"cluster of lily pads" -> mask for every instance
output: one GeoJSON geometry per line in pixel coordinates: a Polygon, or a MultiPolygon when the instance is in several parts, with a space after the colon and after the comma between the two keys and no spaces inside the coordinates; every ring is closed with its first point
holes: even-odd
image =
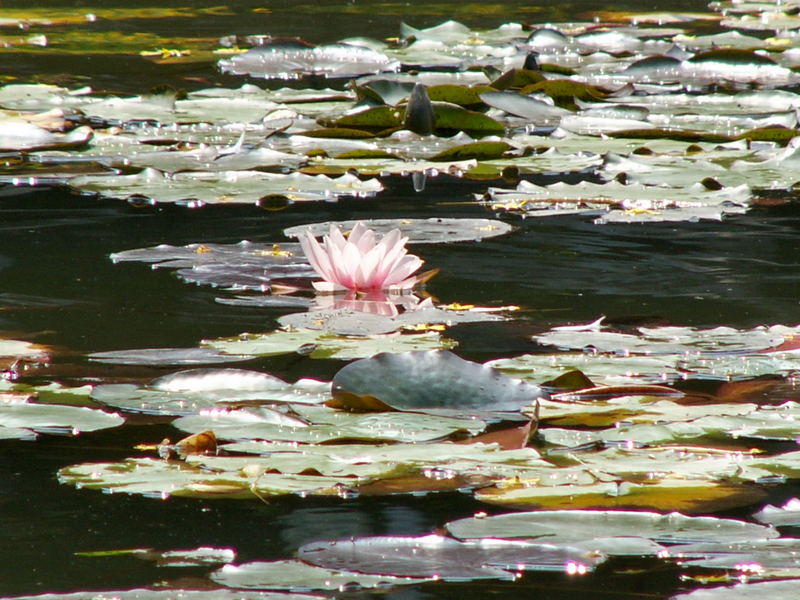
{"type": "Polygon", "coordinates": [[[323,46],[256,36],[257,45],[247,50],[235,48],[217,66],[224,72],[277,81],[311,76],[329,78],[335,89],[267,89],[249,82],[237,89],[211,88],[184,93],[162,92],[130,97],[109,96],[88,88],[73,89],[44,85],[7,85],[0,89],[0,149],[20,154],[11,181],[62,182],[79,191],[138,202],[175,202],[196,206],[210,203],[255,202],[272,208],[307,200],[334,201],[343,195],[370,196],[382,192],[381,175],[415,173],[415,187],[442,173],[484,179],[519,178],[517,187],[489,187],[475,199],[492,211],[508,211],[531,217],[583,212],[599,222],[717,219],[747,210],[764,190],[787,190],[796,183],[792,167],[797,161],[797,51],[793,34],[796,18],[782,8],[720,2],[705,14],[628,15],[624,22],[524,25],[512,22],[490,31],[476,31],[453,21],[423,30],[404,25],[396,43],[358,38],[323,46]],[[544,172],[574,174],[591,180],[576,184],[535,185],[526,176],[544,172]],[[721,33],[692,35],[692,27],[716,24],[721,33]],[[756,37],[767,28],[777,32],[773,38],[756,37]]]}
{"type": "MultiPolygon", "coordinates": [[[[688,581],[742,582],[739,586],[692,591],[679,598],[795,597],[798,542],[776,528],[800,526],[796,500],[752,514],[754,522],[695,515],[763,504],[770,485],[800,479],[800,451],[766,449],[798,440],[800,412],[794,379],[800,368],[800,327],[776,326],[750,329],[666,327],[623,329],[605,321],[554,327],[531,337],[531,354],[479,364],[456,357],[446,328],[463,322],[513,320],[515,308],[435,304],[404,271],[421,265],[410,257],[401,268],[401,235],[412,244],[473,243],[514,230],[499,218],[369,221],[369,227],[389,240],[370,260],[397,251],[396,280],[341,268],[359,248],[364,256],[379,245],[352,221],[332,225],[356,232],[350,245],[325,222],[289,229],[274,243],[212,244],[121,249],[111,259],[173,269],[186,282],[215,286],[222,304],[301,309],[281,317],[275,330],[200,341],[196,347],[122,350],[89,354],[90,364],[159,365],[178,369],[151,381],[103,383],[76,388],[25,384],[25,365],[48,363],[51,350],[11,339],[0,343],[4,372],[0,395],[0,437],[33,441],[40,434],[74,435],[119,426],[129,417],[171,419],[178,441],[138,447],[127,460],[69,465],[58,472],[60,482],[84,489],[147,496],[276,501],[285,496],[352,498],[371,495],[461,493],[507,513],[458,519],[427,535],[369,537],[308,543],[290,560],[237,564],[230,550],[203,548],[157,560],[222,565],[209,578],[240,597],[274,597],[251,590],[329,591],[482,579],[515,582],[531,570],[587,575],[614,557],[631,556],[674,564],[688,581]],[[291,384],[265,372],[218,366],[278,354],[349,360],[330,381],[302,379],[291,384]],[[313,280],[319,275],[349,292],[313,295],[313,280]],[[331,231],[324,252],[313,239],[331,231]]],[[[708,15],[640,15],[616,23],[509,24],[490,31],[474,31],[454,22],[423,30],[403,26],[399,43],[353,40],[325,46],[270,41],[219,61],[221,71],[268,81],[326,76],[334,87],[323,89],[266,89],[259,85],[123,97],[46,85],[8,85],[0,88],[0,145],[10,163],[3,180],[19,184],[47,182],[134,203],[254,203],[273,210],[298,202],[380,195],[387,175],[410,175],[417,189],[439,174],[491,180],[492,186],[472,199],[493,213],[538,216],[585,213],[597,223],[715,218],[748,210],[762,191],[791,190],[797,158],[797,17],[792,10],[723,1],[708,15]],[[574,174],[581,182],[540,185],[531,180],[541,173],[574,174]],[[732,30],[707,36],[688,35],[694,21],[732,30]],[[781,32],[768,40],[738,31],[781,32]]],[[[114,597],[159,597],[163,593],[132,590],[114,597]]]]}

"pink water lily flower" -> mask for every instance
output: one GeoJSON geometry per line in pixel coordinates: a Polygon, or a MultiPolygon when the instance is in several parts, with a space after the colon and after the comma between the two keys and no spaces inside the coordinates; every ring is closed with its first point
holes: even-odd
{"type": "Polygon", "coordinates": [[[419,257],[407,253],[405,245],[409,238],[403,237],[399,229],[395,229],[384,235],[380,241],[376,240],[375,233],[359,220],[346,239],[336,225],[331,225],[330,234],[323,236],[323,244],[319,243],[309,229],[299,239],[302,248],[311,265],[324,281],[313,283],[315,290],[323,292],[332,292],[344,290],[364,291],[375,290],[409,290],[418,282],[414,274],[424,263],[419,257]]]}

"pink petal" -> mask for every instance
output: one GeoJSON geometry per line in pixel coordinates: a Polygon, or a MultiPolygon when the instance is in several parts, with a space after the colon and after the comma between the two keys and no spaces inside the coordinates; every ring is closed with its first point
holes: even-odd
{"type": "Polygon", "coordinates": [[[302,249],[312,268],[325,280],[331,280],[333,276],[333,270],[330,259],[324,248],[318,242],[309,229],[298,238],[302,249]]]}

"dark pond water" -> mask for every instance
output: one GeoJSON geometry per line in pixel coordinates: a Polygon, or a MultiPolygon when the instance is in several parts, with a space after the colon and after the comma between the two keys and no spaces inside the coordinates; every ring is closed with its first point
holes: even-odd
{"type": "MultiPolygon", "coordinates": [[[[385,178],[386,190],[373,199],[293,206],[279,213],[248,206],[192,209],[169,206],[138,208],[121,202],[74,195],[59,187],[0,188],[0,328],[6,336],[53,345],[59,350],[50,369],[32,375],[32,381],[82,382],[94,378],[146,379],[163,373],[157,369],[97,367],[81,359],[86,352],[143,347],[190,346],[205,338],[269,330],[284,311],[226,306],[214,301],[225,292],[184,284],[168,270],[153,271],[141,264],[112,265],[110,252],[164,243],[282,241],[282,228],[312,221],[378,217],[487,216],[486,210],[466,203],[486,185],[443,176],[428,181],[424,192],[415,192],[409,178],[385,178]]],[[[479,361],[530,351],[529,335],[555,324],[589,321],[599,317],[700,326],[727,325],[741,327],[797,321],[800,258],[800,210],[791,204],[714,222],[599,227],[580,217],[516,220],[514,234],[470,246],[419,246],[415,251],[442,272],[427,287],[440,301],[522,306],[521,318],[506,326],[461,326],[453,330],[461,356],[479,361]]],[[[283,499],[272,502],[214,502],[174,499],[164,501],[78,490],[56,483],[57,468],[82,461],[124,459],[135,443],[155,443],[176,433],[167,425],[132,423],[123,428],[73,439],[44,436],[37,442],[0,442],[0,592],[1,596],[85,589],[125,589],[185,577],[201,586],[203,570],[168,572],[131,557],[91,558],[76,556],[76,552],[143,547],[166,549],[211,546],[236,548],[239,561],[287,558],[304,542],[360,535],[427,533],[448,520],[489,508],[461,495],[351,500],[283,499]]],[[[216,36],[265,32],[323,42],[353,35],[393,36],[402,20],[425,27],[452,17],[472,26],[492,26],[511,20],[565,20],[599,6],[589,2],[547,7],[548,2],[408,3],[232,1],[227,16],[98,22],[95,27],[162,35],[216,36]],[[254,21],[252,7],[269,7],[254,21]]],[[[141,91],[158,82],[179,86],[240,85],[241,81],[220,76],[209,64],[160,67],[135,56],[58,54],[3,53],[3,75],[22,81],[59,81],[113,90],[141,91]]],[[[570,581],[564,575],[537,575],[515,584],[438,584],[375,594],[395,598],[482,597],[611,598],[668,597],[682,585],[672,570],[643,575],[592,576],[570,581]]],[[[246,363],[290,380],[309,375],[328,378],[342,365],[334,361],[299,361],[282,357],[246,363]]],[[[33,4],[57,10],[128,6],[126,2],[87,3],[49,0],[33,4]]],[[[704,2],[660,3],[669,10],[701,8],[704,2]]],[[[24,9],[32,3],[5,1],[0,9],[24,9]]],[[[788,486],[776,492],[776,501],[798,492],[788,486]]],[[[622,2],[601,8],[642,7],[642,2],[622,2]]],[[[163,6],[165,2],[143,2],[137,6],[163,6]]],[[[192,2],[194,8],[216,3],[192,2]]]]}

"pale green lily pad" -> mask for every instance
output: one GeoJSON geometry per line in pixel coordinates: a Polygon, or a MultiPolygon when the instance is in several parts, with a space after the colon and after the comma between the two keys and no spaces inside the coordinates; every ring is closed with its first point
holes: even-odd
{"type": "Polygon", "coordinates": [[[218,98],[199,97],[195,98],[179,99],[169,96],[138,96],[129,98],[92,99],[79,107],[88,115],[117,122],[151,120],[160,124],[213,122],[218,123],[245,123],[257,121],[281,105],[266,98],[249,96],[218,98]]]}
{"type": "Polygon", "coordinates": [[[539,399],[539,417],[541,423],[569,427],[573,426],[608,427],[618,423],[647,424],[654,424],[665,421],[670,422],[682,422],[708,416],[733,416],[749,414],[758,407],[754,404],[742,404],[685,405],[667,400],[656,399],[651,396],[636,396],[626,395],[603,400],[592,401],[584,400],[557,400],[539,399]]]}
{"type": "Polygon", "coordinates": [[[396,412],[371,414],[348,413],[320,407],[315,411],[303,410],[298,406],[298,411],[309,423],[302,428],[274,422],[272,418],[263,418],[259,412],[251,410],[221,411],[204,411],[197,415],[183,417],[173,422],[174,426],[193,434],[212,429],[218,439],[237,440],[255,439],[259,440],[286,441],[310,444],[328,443],[339,440],[349,441],[421,443],[442,440],[455,435],[476,435],[485,429],[486,423],[478,419],[396,412]],[[319,410],[325,411],[321,416],[319,410]]]}
{"type": "Polygon", "coordinates": [[[76,148],[84,146],[93,137],[93,130],[87,126],[78,127],[67,133],[54,133],[33,123],[19,119],[0,119],[0,152],[21,152],[45,149],[53,149],[76,148]]]}
{"type": "Polygon", "coordinates": [[[11,363],[17,360],[23,360],[32,362],[37,361],[45,362],[49,360],[49,349],[44,346],[25,341],[8,339],[0,339],[0,362],[5,363],[11,363]]]}
{"type": "Polygon", "coordinates": [[[766,494],[757,487],[708,481],[673,479],[665,479],[657,481],[642,483],[612,481],[580,485],[543,486],[514,484],[484,488],[474,493],[477,500],[510,508],[569,509],[593,508],[598,509],[643,509],[669,511],[677,509],[686,514],[698,514],[750,505],[762,501],[766,494]]]}
{"type": "MultiPolygon", "coordinates": [[[[307,312],[287,314],[277,320],[280,325],[291,329],[302,328],[313,329],[339,335],[360,336],[386,334],[404,329],[414,330],[415,327],[440,324],[450,326],[460,323],[493,322],[505,320],[502,315],[491,313],[472,311],[446,310],[431,306],[406,308],[405,312],[398,314],[391,297],[383,302],[347,298],[338,301],[335,296],[331,298],[334,308],[326,309],[313,308],[307,312]],[[372,310],[388,312],[388,314],[371,314],[372,310]]],[[[401,298],[400,305],[404,304],[401,298]]]]}
{"type": "Polygon", "coordinates": [[[309,379],[302,379],[292,385],[265,373],[235,369],[192,369],[154,380],[146,387],[133,384],[105,384],[96,386],[92,392],[92,399],[104,405],[131,412],[172,416],[194,414],[205,409],[223,409],[238,405],[299,404],[318,404],[330,398],[330,383],[309,379]]]}
{"type": "Polygon", "coordinates": [[[247,203],[256,204],[262,198],[271,194],[279,194],[291,201],[330,201],[342,196],[372,196],[383,190],[383,186],[375,179],[363,181],[351,175],[343,175],[337,178],[330,178],[323,175],[311,176],[295,173],[287,175],[249,171],[203,172],[179,173],[170,175],[148,168],[135,175],[81,176],[70,179],[70,186],[82,192],[92,192],[115,198],[157,203],[179,203],[191,206],[222,203],[247,203]]]}
{"type": "Polygon", "coordinates": [[[211,574],[211,579],[217,583],[230,588],[245,589],[308,591],[322,590],[343,591],[358,588],[385,588],[389,586],[421,583],[431,579],[400,577],[389,575],[369,575],[361,573],[327,569],[308,564],[298,560],[281,560],[269,562],[251,562],[238,565],[227,565],[211,574]]]}
{"type": "Polygon", "coordinates": [[[332,78],[350,78],[355,76],[386,71],[397,71],[400,65],[385,54],[364,46],[341,43],[318,46],[312,46],[300,42],[280,40],[256,47],[243,54],[219,61],[219,67],[223,72],[238,75],[247,75],[269,79],[296,79],[308,75],[314,75],[332,78]]]}
{"type": "Polygon", "coordinates": [[[676,377],[678,373],[671,356],[627,356],[620,354],[592,354],[571,352],[552,354],[526,354],[511,358],[488,361],[486,364],[512,376],[539,383],[552,380],[570,371],[579,370],[589,377],[596,385],[627,385],[643,383],[663,383],[676,377]]]}
{"type": "MultiPolygon", "coordinates": [[[[444,444],[404,444],[381,446],[345,445],[341,446],[292,446],[290,451],[284,443],[273,447],[277,451],[263,456],[215,456],[189,455],[185,462],[140,458],[130,458],[120,462],[78,464],[59,470],[59,481],[83,488],[143,495],[149,497],[185,496],[199,498],[251,498],[290,494],[351,496],[357,494],[361,486],[376,481],[414,474],[430,480],[452,480],[460,483],[471,480],[484,485],[488,481],[552,468],[531,449],[505,451],[492,444],[444,444]]],[[[416,492],[423,485],[418,482],[405,492],[416,492]]]]}
{"type": "Polygon", "coordinates": [[[689,354],[703,352],[758,352],[775,348],[798,334],[797,328],[780,325],[774,325],[769,327],[759,327],[748,330],[741,330],[724,326],[708,329],[702,329],[687,327],[672,327],[639,328],[639,334],[628,334],[605,331],[584,331],[557,329],[535,336],[534,340],[543,345],[556,346],[562,349],[581,349],[590,348],[600,352],[629,353],[646,355],[651,354],[689,354]]]}
{"type": "Polygon", "coordinates": [[[248,360],[253,357],[243,356],[225,355],[209,349],[201,348],[148,348],[98,352],[86,355],[90,360],[102,363],[132,365],[203,365],[232,362],[239,362],[248,360]]]}
{"type": "MultiPolygon", "coordinates": [[[[467,219],[436,217],[425,219],[370,219],[361,221],[378,234],[385,233],[393,229],[398,229],[409,238],[408,244],[421,243],[442,243],[474,241],[506,234],[512,230],[512,226],[502,221],[493,219],[467,219]]],[[[348,221],[324,222],[296,226],[285,229],[283,233],[288,237],[297,237],[310,230],[313,235],[319,237],[328,233],[331,225],[337,226],[344,231],[349,231],[357,221],[348,219],[348,221]]]]}
{"type": "Polygon", "coordinates": [[[522,180],[515,190],[492,188],[488,189],[489,200],[485,202],[494,210],[502,209],[520,212],[528,216],[551,216],[567,212],[597,214],[600,222],[643,220],[647,221],[688,220],[699,218],[720,219],[724,214],[743,212],[752,197],[748,186],[711,191],[699,184],[689,187],[646,186],[638,184],[627,185],[614,181],[602,184],[587,182],[572,185],[560,182],[547,186],[541,186],[522,180]]]}
{"type": "Polygon", "coordinates": [[[446,532],[461,540],[475,540],[484,538],[525,539],[551,543],[576,542],[586,540],[588,536],[601,537],[624,537],[631,536],[647,538],[660,543],[677,544],[700,542],[717,542],[775,538],[780,534],[771,527],[749,523],[737,520],[703,516],[691,517],[675,512],[664,514],[654,512],[617,510],[611,511],[570,510],[508,513],[499,515],[473,517],[451,521],[446,524],[446,532]]]}
{"type": "Polygon", "coordinates": [[[800,499],[796,498],[791,498],[779,507],[772,505],[767,505],[752,516],[761,523],[777,527],[788,526],[796,527],[800,526],[800,499]]]}
{"type": "Polygon", "coordinates": [[[292,330],[281,329],[270,333],[256,334],[243,333],[236,337],[202,341],[203,346],[215,349],[223,353],[237,355],[268,356],[293,353],[302,348],[314,348],[306,356],[313,358],[332,358],[346,360],[371,356],[380,352],[391,352],[396,353],[432,349],[446,349],[454,347],[458,344],[434,332],[420,333],[399,333],[377,335],[366,338],[333,335],[317,330],[304,329],[292,330]]]}
{"type": "Polygon", "coordinates": [[[96,590],[66,593],[61,594],[51,593],[28,596],[15,596],[16,600],[320,600],[319,596],[306,594],[232,590],[219,589],[215,590],[167,589],[134,589],[125,590],[103,591],[96,590]]]}
{"type": "Polygon", "coordinates": [[[184,463],[146,458],[131,458],[117,463],[90,463],[62,468],[58,473],[59,482],[75,485],[80,488],[102,490],[109,493],[125,493],[157,498],[176,496],[213,499],[218,498],[249,499],[265,496],[292,494],[338,495],[342,486],[347,487],[359,483],[355,478],[267,473],[232,472],[214,473],[184,463]]]}
{"type": "Polygon", "coordinates": [[[783,581],[757,582],[739,583],[733,586],[724,586],[709,588],[699,588],[692,591],[672,596],[671,600],[760,600],[768,596],[771,600],[793,600],[796,596],[800,579],[790,579],[783,581]]]}
{"type": "MultiPolygon", "coordinates": [[[[312,270],[298,243],[270,244],[253,243],[245,240],[236,244],[205,244],[195,243],[178,247],[165,244],[151,247],[134,249],[111,253],[110,258],[115,262],[125,262],[134,261],[152,264],[154,268],[176,268],[178,276],[187,282],[241,290],[251,290],[261,292],[269,288],[273,279],[290,278],[312,278],[318,275],[312,270]]],[[[209,349],[196,351],[212,353],[209,349]]]]}
{"type": "Polygon", "coordinates": [[[386,536],[345,540],[313,542],[302,546],[298,551],[300,559],[325,568],[354,570],[359,572],[377,574],[387,573],[407,577],[431,577],[446,581],[467,581],[477,579],[514,580],[513,572],[529,570],[564,572],[569,564],[582,565],[584,574],[607,559],[603,554],[592,555],[585,550],[569,547],[496,540],[486,544],[465,542],[434,534],[418,537],[386,536]]]}
{"type": "Polygon", "coordinates": [[[0,424],[4,428],[19,428],[31,430],[41,433],[76,436],[83,433],[116,427],[124,423],[124,418],[118,414],[89,408],[49,404],[39,404],[22,402],[0,404],[0,424]]]}

